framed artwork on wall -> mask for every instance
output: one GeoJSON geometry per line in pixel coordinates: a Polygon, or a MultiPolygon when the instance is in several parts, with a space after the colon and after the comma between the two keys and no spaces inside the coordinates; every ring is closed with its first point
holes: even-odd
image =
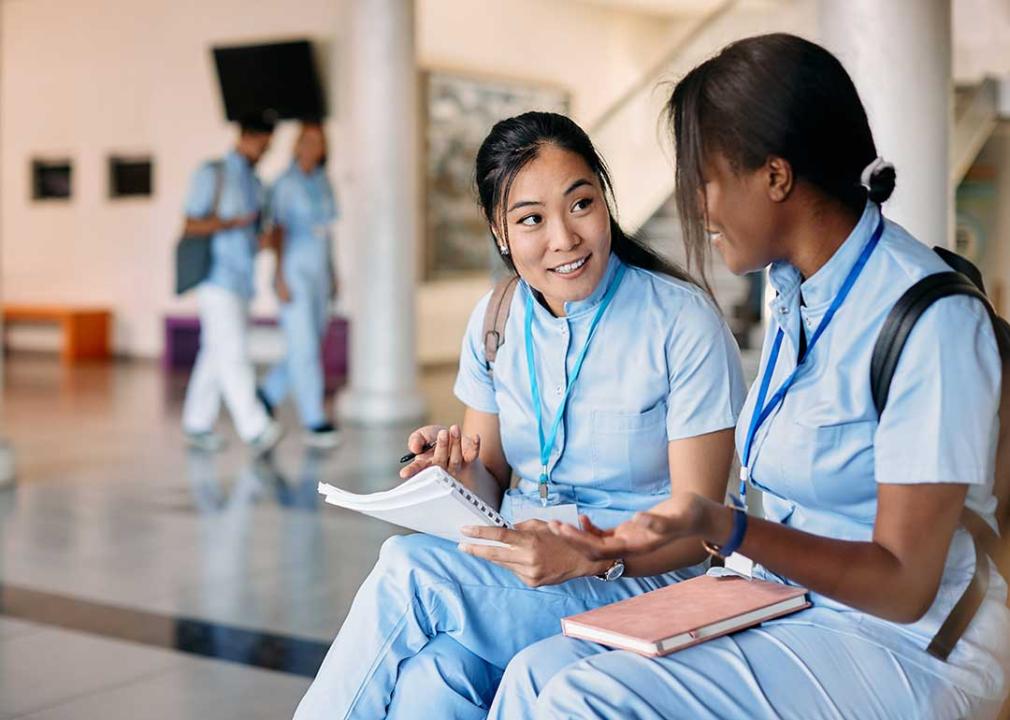
{"type": "Polygon", "coordinates": [[[34,201],[51,200],[69,200],[72,195],[72,174],[73,164],[70,159],[60,159],[54,160],[34,158],[30,162],[31,174],[31,196],[34,201]]]}
{"type": "Polygon", "coordinates": [[[500,265],[489,239],[487,225],[477,206],[473,177],[474,163],[479,146],[492,126],[499,120],[531,110],[541,110],[565,113],[569,111],[570,97],[565,89],[508,80],[483,78],[447,71],[430,71],[423,77],[425,130],[425,214],[426,220],[424,274],[425,280],[436,280],[491,272],[500,265]]]}

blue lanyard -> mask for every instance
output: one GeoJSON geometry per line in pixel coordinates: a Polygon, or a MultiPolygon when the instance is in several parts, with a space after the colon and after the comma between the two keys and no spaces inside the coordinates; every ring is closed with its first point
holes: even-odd
{"type": "Polygon", "coordinates": [[[880,239],[884,228],[884,220],[882,215],[872,235],[863,248],[859,257],[847,276],[840,289],[809,341],[805,352],[798,362],[796,367],[765,405],[765,400],[781,347],[784,334],[782,328],[778,330],[761,383],[743,448],[739,492],[741,498],[745,497],[747,484],[750,478],[749,468],[753,441],[758,429],[782,401],[831,320],[844,301],[880,239]]]}
{"type": "Polygon", "coordinates": [[[549,435],[545,436],[543,423],[541,395],[536,375],[532,329],[533,307],[534,299],[531,289],[526,300],[525,335],[526,356],[531,390],[531,398],[536,418],[542,471],[539,478],[539,484],[541,500],[546,502],[549,479],[549,461],[555,445],[558,430],[563,420],[569,398],[580,372],[591,342],[603,314],[611,302],[622,280],[626,268],[623,264],[618,267],[610,284],[591,322],[585,342],[578,356],[566,385],[565,391],[550,428],[549,435]]]}

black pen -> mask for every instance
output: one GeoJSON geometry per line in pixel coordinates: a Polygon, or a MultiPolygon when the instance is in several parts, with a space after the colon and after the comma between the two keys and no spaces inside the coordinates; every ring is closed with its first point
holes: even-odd
{"type": "Polygon", "coordinates": [[[411,452],[401,457],[399,463],[406,463],[411,461],[415,459],[417,455],[422,454],[434,448],[436,443],[426,443],[422,449],[419,453],[415,453],[411,452]]]}

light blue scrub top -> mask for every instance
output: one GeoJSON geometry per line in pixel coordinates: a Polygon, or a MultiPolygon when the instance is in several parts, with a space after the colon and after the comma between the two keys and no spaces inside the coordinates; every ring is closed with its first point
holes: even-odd
{"type": "Polygon", "coordinates": [[[333,191],[324,168],[318,167],[307,174],[294,162],[274,183],[268,204],[269,219],[285,228],[284,260],[286,264],[293,262],[307,269],[314,269],[329,277],[330,259],[330,241],[329,226],[336,220],[338,215],[333,191]]]}
{"type": "MultiPolygon", "coordinates": [[[[649,508],[670,495],[667,442],[733,427],[745,394],[738,349],[718,310],[700,288],[678,280],[630,266],[601,320],[572,393],[551,461],[551,490],[558,493],[562,502],[577,502],[580,510],[605,527],[620,523],[632,512],[649,508]]],[[[510,314],[494,366],[493,381],[485,366],[483,324],[490,293],[474,309],[463,342],[455,394],[464,404],[476,410],[499,415],[500,431],[506,460],[522,481],[502,506],[507,520],[517,493],[535,503],[540,470],[539,447],[525,352],[524,324],[530,287],[521,280],[512,300],[510,314]]],[[[612,254],[601,283],[586,300],[565,303],[565,317],[555,317],[535,300],[532,327],[545,427],[554,417],[563,395],[566,379],[582,347],[592,319],[621,261],[612,254]]]]}
{"type": "MultiPolygon", "coordinates": [[[[212,265],[207,281],[248,299],[254,294],[254,259],[258,245],[257,235],[259,222],[248,226],[220,231],[214,234],[212,241],[212,265]]],[[[249,162],[233,149],[223,157],[224,174],[217,212],[218,217],[228,220],[261,211],[263,202],[263,193],[261,184],[249,162]]],[[[194,218],[204,218],[214,213],[213,207],[216,179],[216,172],[212,162],[205,162],[194,174],[185,205],[186,216],[194,218]]]]}
{"type": "MultiPolygon", "coordinates": [[[[750,464],[753,484],[761,489],[766,518],[821,536],[857,541],[871,541],[877,506],[877,484],[968,483],[967,504],[995,526],[992,487],[1000,381],[1000,360],[990,320],[979,301],[960,296],[939,300],[920,318],[901,355],[883,414],[878,422],[869,384],[871,352],[885,318],[903,292],[925,275],[950,270],[940,258],[899,226],[886,220],[883,235],[843,305],[831,321],[781,405],[763,424],[756,435],[750,464]]],[[[970,537],[960,528],[952,541],[937,599],[924,617],[914,624],[901,625],[880,620],[812,592],[812,604],[837,610],[843,626],[952,678],[963,687],[1000,682],[994,657],[1006,655],[1010,629],[1003,601],[1007,586],[993,569],[988,602],[945,664],[923,652],[972,576],[975,555],[970,537]],[[1000,633],[989,647],[978,647],[979,636],[1000,633]],[[979,663],[988,664],[989,670],[976,670],[979,663]]],[[[880,218],[878,206],[869,202],[855,229],[827,263],[805,282],[796,268],[784,262],[771,265],[769,278],[778,295],[773,301],[758,378],[763,377],[774,334],[782,327],[785,337],[769,390],[770,396],[796,365],[800,328],[810,338],[880,218]]],[[[758,383],[753,384],[737,427],[737,447],[741,449],[755,405],[758,383]]],[[[756,574],[774,577],[758,566],[756,574]]]]}

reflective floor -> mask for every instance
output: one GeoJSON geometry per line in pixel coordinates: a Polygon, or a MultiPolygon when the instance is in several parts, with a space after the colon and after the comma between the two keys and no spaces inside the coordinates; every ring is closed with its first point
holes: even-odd
{"type": "MultiPolygon", "coordinates": [[[[283,407],[279,417],[290,433],[269,461],[252,461],[225,420],[220,426],[231,442],[223,453],[209,454],[184,450],[177,424],[185,377],[166,377],[157,364],[137,362],[64,368],[48,357],[9,356],[0,413],[0,435],[14,447],[18,472],[17,486],[0,491],[0,718],[288,718],[349,607],[354,592],[374,562],[380,544],[396,528],[320,503],[315,488],[320,479],[362,492],[393,486],[407,428],[376,430],[346,429],[343,446],[330,454],[308,449],[301,443],[292,409],[283,407]]],[[[451,396],[453,369],[427,372],[422,384],[437,422],[454,422],[462,409],[451,396]]]]}

